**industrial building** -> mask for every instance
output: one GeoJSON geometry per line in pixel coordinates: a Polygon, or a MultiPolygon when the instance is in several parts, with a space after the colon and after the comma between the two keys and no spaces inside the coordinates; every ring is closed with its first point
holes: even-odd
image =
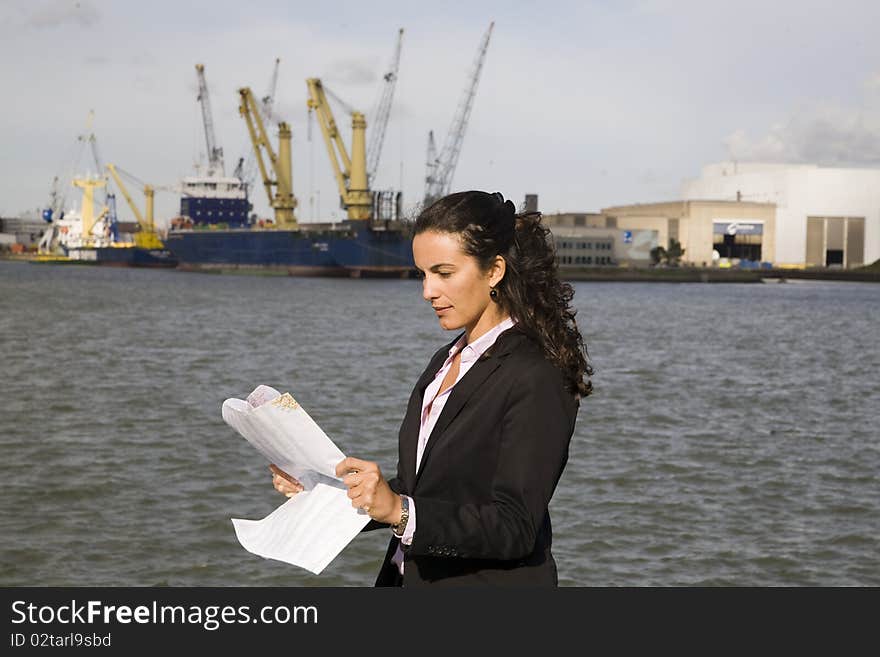
{"type": "Polygon", "coordinates": [[[723,162],[704,167],[699,178],[684,182],[681,197],[692,202],[698,199],[739,199],[746,201],[776,204],[776,224],[774,232],[764,225],[764,239],[766,243],[769,231],[775,239],[774,265],[782,267],[837,267],[850,268],[880,260],[880,169],[824,167],[810,164],[783,164],[723,162]]]}
{"type": "Polygon", "coordinates": [[[657,246],[668,248],[671,239],[678,241],[684,250],[682,264],[700,266],[761,264],[773,262],[775,257],[775,208],[773,204],[736,201],[677,201],[609,207],[598,213],[565,213],[544,215],[544,222],[553,233],[559,266],[650,266],[653,262],[650,251],[657,246]]]}
{"type": "Polygon", "coordinates": [[[694,200],[629,205],[604,208],[601,212],[612,225],[632,231],[653,230],[657,232],[659,244],[665,248],[674,240],[678,241],[684,250],[682,264],[704,267],[718,265],[745,266],[776,262],[776,208],[774,204],[739,201],[724,201],[694,200]]]}
{"type": "Polygon", "coordinates": [[[651,228],[643,229],[618,228],[613,217],[595,213],[564,213],[560,214],[543,215],[543,223],[550,228],[555,244],[558,264],[562,268],[570,267],[611,266],[649,266],[651,262],[651,250],[660,244],[659,231],[651,228]]]}
{"type": "Polygon", "coordinates": [[[9,247],[15,244],[20,244],[27,248],[35,248],[47,225],[42,219],[34,218],[0,217],[0,244],[9,247]]]}

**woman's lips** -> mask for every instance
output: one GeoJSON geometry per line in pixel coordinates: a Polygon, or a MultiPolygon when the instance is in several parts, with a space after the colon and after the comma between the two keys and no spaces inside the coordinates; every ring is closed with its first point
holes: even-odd
{"type": "Polygon", "coordinates": [[[453,307],[451,306],[445,306],[441,307],[433,307],[433,308],[438,315],[443,313],[448,310],[449,310],[453,307]]]}

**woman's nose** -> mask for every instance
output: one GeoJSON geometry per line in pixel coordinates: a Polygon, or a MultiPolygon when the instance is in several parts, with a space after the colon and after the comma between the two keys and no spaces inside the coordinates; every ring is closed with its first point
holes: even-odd
{"type": "Polygon", "coordinates": [[[437,296],[434,290],[434,287],[427,275],[423,280],[423,299],[430,302],[430,301],[437,296]]]}

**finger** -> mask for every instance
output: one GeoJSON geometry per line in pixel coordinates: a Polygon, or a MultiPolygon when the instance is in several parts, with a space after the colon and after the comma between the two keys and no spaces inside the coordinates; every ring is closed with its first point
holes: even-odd
{"type": "Polygon", "coordinates": [[[363,460],[352,457],[345,457],[336,467],[336,475],[341,477],[350,472],[355,471],[373,470],[378,468],[376,463],[363,460]]]}
{"type": "Polygon", "coordinates": [[[273,473],[272,478],[273,486],[281,492],[298,492],[304,489],[303,485],[296,479],[290,476],[286,477],[273,473]]]}
{"type": "Polygon", "coordinates": [[[272,463],[269,467],[273,474],[292,482],[299,484],[299,483],[295,478],[279,468],[272,463]]]}
{"type": "Polygon", "coordinates": [[[290,493],[294,493],[302,491],[305,488],[299,482],[287,480],[277,475],[273,475],[273,487],[280,492],[285,494],[290,493]]]}

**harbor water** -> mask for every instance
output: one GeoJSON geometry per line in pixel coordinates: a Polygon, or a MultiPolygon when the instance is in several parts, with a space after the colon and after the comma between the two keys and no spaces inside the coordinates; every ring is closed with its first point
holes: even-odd
{"type": "MultiPolygon", "coordinates": [[[[196,274],[173,271],[0,262],[0,450],[0,586],[371,586],[389,538],[385,531],[360,534],[320,576],[245,552],[236,539],[230,518],[262,519],[285,499],[273,490],[267,465],[252,447],[221,420],[220,406],[227,397],[244,397],[261,382],[291,393],[346,454],[378,461],[385,472],[395,467],[397,430],[412,386],[434,351],[454,335],[440,330],[416,280],[355,280],[196,274]]],[[[583,401],[565,472],[550,507],[561,586],[880,586],[880,368],[880,285],[795,280],[785,284],[574,283],[578,317],[594,367],[595,394],[583,401]]]]}

